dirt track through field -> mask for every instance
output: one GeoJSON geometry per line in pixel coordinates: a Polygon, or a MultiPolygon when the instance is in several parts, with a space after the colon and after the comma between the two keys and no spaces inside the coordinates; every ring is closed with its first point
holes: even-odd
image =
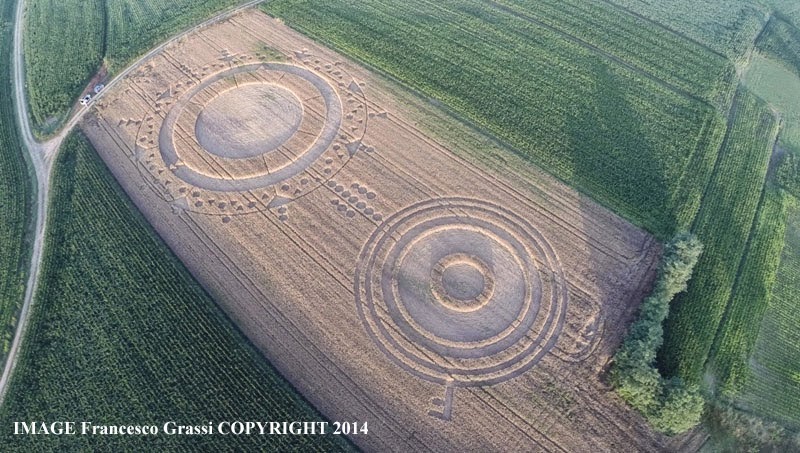
{"type": "Polygon", "coordinates": [[[653,276],[659,250],[653,238],[505,151],[475,147],[476,134],[383,80],[260,13],[244,13],[171,44],[127,76],[94,107],[82,127],[127,192],[174,251],[265,355],[312,403],[331,419],[369,421],[372,434],[352,439],[367,450],[517,451],[658,450],[665,444],[599,382],[599,376],[622,337],[624,329],[653,276]],[[447,140],[434,137],[428,130],[443,123],[454,132],[447,140]]]}

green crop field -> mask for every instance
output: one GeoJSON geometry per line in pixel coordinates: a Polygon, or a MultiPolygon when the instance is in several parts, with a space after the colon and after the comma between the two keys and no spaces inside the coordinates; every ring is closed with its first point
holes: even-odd
{"type": "Polygon", "coordinates": [[[791,71],[779,61],[759,56],[753,61],[744,77],[745,84],[755,94],[763,99],[780,112],[783,119],[784,127],[780,134],[779,141],[781,147],[794,150],[800,153],[800,77],[791,71]]]}
{"type": "Polygon", "coordinates": [[[735,60],[741,59],[753,46],[754,42],[771,15],[779,16],[796,25],[800,23],[800,4],[795,0],[673,0],[666,2],[660,1],[624,0],[604,0],[610,3],[626,9],[631,12],[654,21],[686,37],[697,41],[735,60]]]}
{"type": "Polygon", "coordinates": [[[685,94],[724,104],[728,103],[732,90],[733,66],[721,55],[711,53],[706,49],[679,36],[662,27],[654,27],[644,19],[622,12],[603,3],[581,1],[529,0],[500,0],[495,3],[504,11],[553,30],[588,47],[594,47],[611,56],[617,61],[635,68],[637,72],[656,79],[685,94]]]}
{"type": "MultiPolygon", "coordinates": [[[[625,16],[602,29],[583,33],[570,32],[568,22],[545,25],[527,7],[525,15],[512,6],[472,1],[430,3],[418,0],[398,4],[373,0],[356,3],[280,0],[264,4],[264,9],[302,31],[400,81],[425,96],[440,100],[458,115],[506,143],[523,156],[662,237],[690,223],[699,207],[700,195],[709,178],[724,131],[724,120],[716,108],[677,88],[677,84],[706,99],[725,97],[724,82],[731,65],[698,45],[669,40],[648,57],[632,57],[637,51],[625,36],[639,36],[643,33],[635,18],[625,16]],[[661,68],[679,66],[684,56],[706,60],[694,70],[719,75],[699,85],[690,81],[698,75],[670,75],[661,68]]],[[[591,20],[602,8],[576,17],[586,28],[603,26],[591,20]]],[[[552,8],[580,7],[583,2],[552,3],[552,8]]]]}
{"type": "Polygon", "coordinates": [[[740,391],[746,381],[748,373],[748,361],[760,329],[759,321],[763,318],[784,244],[789,198],[780,189],[766,188],[738,271],[738,275],[711,353],[709,366],[716,380],[716,386],[723,395],[732,395],[740,391]]]}
{"type": "Polygon", "coordinates": [[[105,35],[104,2],[100,0],[31,0],[26,2],[27,10],[24,39],[27,87],[31,116],[37,129],[47,130],[59,124],[101,64],[105,35]]]}
{"type": "Polygon", "coordinates": [[[767,102],[780,113],[783,120],[783,128],[779,136],[779,146],[782,156],[777,159],[776,165],[776,178],[778,183],[797,197],[800,197],[800,77],[780,61],[769,58],[758,56],[748,69],[744,79],[749,89],[767,102]]]}
{"type": "Polygon", "coordinates": [[[168,420],[192,424],[229,420],[321,420],[319,416],[255,350],[193,279],[129,201],[91,146],[80,134],[70,136],[56,163],[43,273],[21,357],[0,414],[3,450],[35,451],[96,450],[110,451],[139,450],[145,444],[155,451],[222,450],[338,451],[351,449],[341,438],[329,436],[157,436],[144,440],[137,436],[16,436],[9,427],[19,420],[82,420],[108,424],[162,424],[168,420]]]}
{"type": "MultiPolygon", "coordinates": [[[[789,206],[785,236],[780,238],[785,245],[779,257],[780,263],[752,354],[747,363],[750,367],[745,375],[743,388],[734,399],[737,406],[744,410],[785,424],[795,430],[800,430],[800,369],[800,333],[797,303],[800,298],[800,210],[796,198],[783,197],[784,204],[789,206]]],[[[749,90],[767,102],[780,113],[784,125],[779,137],[783,165],[778,165],[775,171],[778,181],[794,192],[795,196],[800,196],[800,177],[798,177],[797,156],[800,151],[800,78],[796,67],[792,63],[791,54],[779,44],[780,40],[763,38],[762,43],[771,42],[771,48],[761,48],[763,54],[754,59],[743,79],[749,90]]],[[[789,24],[774,19],[770,26],[787,31],[789,24]]]]}
{"type": "Polygon", "coordinates": [[[48,134],[59,126],[92,76],[99,70],[103,61],[112,74],[122,69],[133,60],[178,31],[202,21],[217,12],[244,2],[244,0],[180,0],[169,2],[150,0],[90,0],[29,0],[27,4],[25,35],[26,76],[31,115],[37,132],[48,134]]]}
{"type": "Polygon", "coordinates": [[[3,363],[10,346],[16,324],[17,315],[23,299],[28,252],[26,241],[26,227],[31,208],[32,191],[29,176],[23,156],[23,150],[17,130],[12,95],[11,71],[12,27],[16,3],[12,0],[0,0],[0,343],[0,363],[3,363]]]}
{"type": "Polygon", "coordinates": [[[626,8],[633,12],[668,26],[675,31],[700,42],[734,59],[742,56],[752,47],[753,42],[769,16],[771,7],[763,2],[751,0],[672,0],[668,2],[659,1],[626,0],[608,0],[609,2],[626,8]]]}
{"type": "Polygon", "coordinates": [[[693,229],[705,246],[704,252],[695,270],[695,276],[690,283],[687,292],[679,295],[673,304],[666,325],[664,346],[660,352],[661,369],[669,370],[690,382],[696,383],[700,381],[713,342],[732,292],[760,200],[770,158],[778,130],[776,119],[765,103],[742,88],[738,93],[735,102],[735,116],[720,154],[719,161],[693,229]]]}
{"type": "Polygon", "coordinates": [[[244,0],[179,0],[167,2],[156,0],[110,0],[106,2],[108,28],[105,57],[112,73],[120,70],[134,59],[179,30],[200,22],[220,11],[244,2],[244,0]]]}
{"type": "Polygon", "coordinates": [[[750,374],[743,390],[735,402],[744,409],[785,423],[796,430],[800,430],[800,342],[800,311],[797,306],[800,299],[800,204],[795,200],[790,209],[788,226],[785,237],[785,246],[782,253],[776,280],[750,363],[750,374]]]}

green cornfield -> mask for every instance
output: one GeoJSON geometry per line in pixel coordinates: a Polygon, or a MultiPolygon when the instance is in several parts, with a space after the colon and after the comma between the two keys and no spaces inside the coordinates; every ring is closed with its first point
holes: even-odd
{"type": "Polygon", "coordinates": [[[800,323],[800,311],[797,304],[800,299],[800,203],[795,199],[789,201],[789,219],[785,236],[785,246],[781,255],[776,278],[752,355],[749,359],[750,371],[743,389],[736,399],[736,403],[756,413],[784,423],[796,431],[800,429],[800,390],[800,335],[797,330],[800,323]]]}
{"type": "Polygon", "coordinates": [[[23,146],[16,128],[11,75],[12,27],[15,11],[16,1],[8,0],[0,0],[0,337],[2,342],[0,348],[0,364],[4,363],[6,355],[10,347],[17,321],[17,316],[24,297],[29,250],[26,240],[27,222],[31,215],[33,191],[24,156],[23,146]]]}
{"type": "Polygon", "coordinates": [[[770,158],[778,131],[777,120],[766,104],[745,89],[740,89],[736,96],[733,121],[720,154],[715,173],[708,188],[693,229],[705,247],[687,291],[679,295],[673,302],[665,330],[665,341],[659,357],[660,367],[670,374],[674,373],[690,383],[700,382],[713,343],[734,288],[759,204],[770,158]]]}
{"type": "Polygon", "coordinates": [[[709,367],[716,379],[716,386],[719,393],[730,397],[739,392],[745,384],[749,373],[749,359],[762,325],[759,321],[763,318],[774,282],[784,243],[790,199],[782,190],[772,187],[766,187],[739,269],[737,278],[709,359],[709,367]]]}
{"type": "Polygon", "coordinates": [[[211,422],[244,420],[319,421],[321,416],[272,368],[226,317],[140,215],[84,137],[75,133],[68,138],[56,162],[41,280],[22,352],[0,412],[2,450],[37,451],[138,451],[144,444],[155,451],[237,450],[242,451],[339,451],[352,449],[340,436],[180,436],[158,435],[143,440],[140,436],[13,436],[13,421],[52,420],[90,421],[96,424],[141,424],[161,426],[167,421],[195,425],[211,422]]]}

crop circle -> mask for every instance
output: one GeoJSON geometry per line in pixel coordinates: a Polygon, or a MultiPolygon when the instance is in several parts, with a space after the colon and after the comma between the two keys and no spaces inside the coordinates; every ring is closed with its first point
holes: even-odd
{"type": "MultiPolygon", "coordinates": [[[[322,155],[332,143],[336,137],[342,121],[342,106],[338,96],[333,88],[320,76],[307,68],[281,63],[259,63],[239,66],[223,71],[205,80],[188,91],[166,115],[159,134],[159,148],[164,163],[174,167],[174,172],[177,177],[196,187],[223,192],[233,192],[258,189],[276,184],[300,174],[322,155]],[[276,71],[299,77],[313,86],[324,101],[325,112],[320,131],[310,145],[279,164],[258,175],[246,177],[230,177],[223,168],[213,173],[209,171],[200,171],[188,165],[177,166],[180,159],[174,135],[179,119],[194,98],[215,84],[238,75],[259,70],[276,71]]],[[[273,143],[273,148],[282,143],[273,143]]]]}
{"type": "Polygon", "coordinates": [[[567,302],[566,286],[557,256],[542,235],[525,220],[504,208],[484,201],[462,198],[443,198],[413,205],[391,216],[372,234],[360,254],[356,270],[355,295],[358,313],[366,330],[381,350],[402,368],[424,379],[439,383],[460,386],[491,385],[519,375],[539,361],[553,346],[563,326],[567,302]]]}
{"type": "Polygon", "coordinates": [[[343,66],[332,63],[321,65],[306,56],[279,62],[267,62],[246,54],[239,54],[234,58],[224,52],[222,58],[226,63],[211,63],[184,70],[193,75],[188,79],[178,79],[158,91],[141,92],[151,105],[140,121],[126,120],[121,123],[137,125],[135,145],[130,156],[150,187],[163,199],[171,203],[176,214],[186,211],[230,217],[270,209],[293,201],[310,193],[329,181],[362,149],[369,116],[368,105],[362,86],[351,77],[343,66]],[[226,200],[225,207],[220,207],[218,200],[226,200]]]}

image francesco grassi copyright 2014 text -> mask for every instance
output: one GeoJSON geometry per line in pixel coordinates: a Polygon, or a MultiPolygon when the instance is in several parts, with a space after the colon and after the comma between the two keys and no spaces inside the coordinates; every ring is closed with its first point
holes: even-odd
{"type": "Polygon", "coordinates": [[[367,422],[287,421],[234,421],[206,422],[202,424],[185,424],[169,421],[160,426],[155,424],[139,425],[130,424],[114,425],[96,424],[86,421],[27,422],[23,421],[14,421],[13,426],[14,435],[190,435],[348,435],[365,435],[369,432],[367,422]]]}

